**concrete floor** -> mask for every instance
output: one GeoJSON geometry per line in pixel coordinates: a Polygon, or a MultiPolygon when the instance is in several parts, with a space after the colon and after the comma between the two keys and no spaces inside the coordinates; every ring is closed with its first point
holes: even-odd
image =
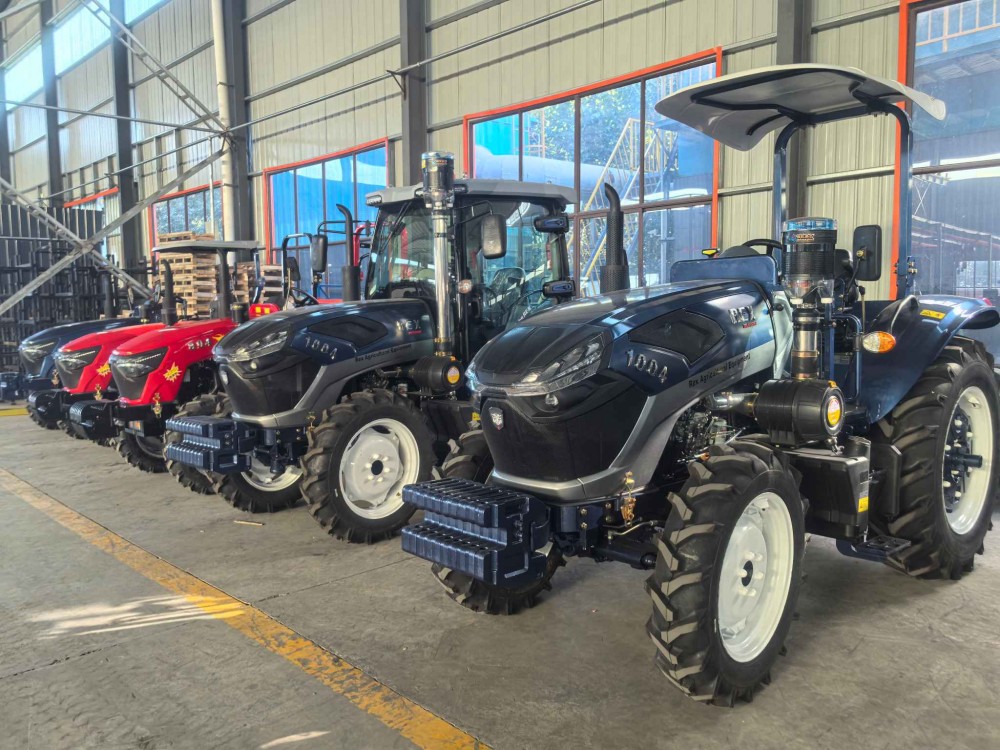
{"type": "MultiPolygon", "coordinates": [[[[421,561],[402,555],[397,540],[365,548],[328,539],[302,508],[262,518],[263,527],[235,524],[245,518],[217,498],[190,495],[168,476],[140,475],[110,451],[37,428],[22,416],[0,419],[0,467],[154,554],[256,607],[495,748],[577,747],[758,748],[974,748],[1000,748],[1000,533],[993,532],[973,574],[958,583],[912,581],[881,566],[841,557],[825,539],[809,543],[800,613],[771,685],[752,703],[730,711],[695,705],[675,692],[653,666],[653,648],[643,631],[649,608],[640,573],[623,566],[574,560],[558,574],[548,598],[532,611],[506,618],[472,615],[449,600],[421,561]]],[[[205,615],[1,489],[0,539],[0,748],[406,747],[410,742],[285,660],[205,615]]]]}

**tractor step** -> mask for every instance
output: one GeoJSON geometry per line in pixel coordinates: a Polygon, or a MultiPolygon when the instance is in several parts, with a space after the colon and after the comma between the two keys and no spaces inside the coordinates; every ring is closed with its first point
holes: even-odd
{"type": "Polygon", "coordinates": [[[405,486],[403,490],[404,501],[425,511],[423,522],[402,529],[402,546],[404,551],[494,585],[503,586],[518,586],[541,580],[546,566],[546,556],[537,550],[549,542],[549,521],[545,505],[532,495],[461,479],[443,479],[405,486]]]}
{"type": "Polygon", "coordinates": [[[902,551],[911,546],[911,542],[907,540],[889,536],[874,536],[862,543],[852,543],[846,540],[837,540],[837,549],[844,555],[877,562],[883,562],[891,556],[902,551]]]}
{"type": "Polygon", "coordinates": [[[166,458],[201,470],[220,474],[245,472],[250,470],[252,458],[251,453],[256,441],[256,430],[231,419],[199,416],[170,418],[166,423],[166,430],[181,432],[184,437],[181,443],[168,443],[165,453],[166,458]]]}

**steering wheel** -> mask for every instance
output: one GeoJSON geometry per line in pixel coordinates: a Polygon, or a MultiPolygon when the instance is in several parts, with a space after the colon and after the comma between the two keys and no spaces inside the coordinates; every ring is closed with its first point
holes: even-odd
{"type": "Polygon", "coordinates": [[[780,252],[784,249],[784,246],[779,242],[772,239],[762,238],[758,239],[752,239],[742,243],[741,246],[750,247],[764,247],[768,248],[767,255],[773,258],[773,251],[776,250],[780,252]]]}
{"type": "Polygon", "coordinates": [[[310,294],[298,288],[292,288],[288,294],[287,300],[291,302],[292,306],[296,308],[320,304],[316,298],[310,294]]]}
{"type": "Polygon", "coordinates": [[[515,286],[523,283],[527,273],[522,268],[515,266],[499,268],[488,285],[496,295],[503,294],[515,286]]]}

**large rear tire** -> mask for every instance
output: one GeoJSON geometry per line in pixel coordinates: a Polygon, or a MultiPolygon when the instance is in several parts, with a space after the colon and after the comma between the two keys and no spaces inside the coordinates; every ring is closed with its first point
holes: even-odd
{"type": "Polygon", "coordinates": [[[998,416],[1000,412],[992,358],[980,342],[958,336],[923,374],[907,395],[879,425],[903,456],[899,516],[885,522],[889,534],[910,541],[911,546],[890,558],[887,564],[914,577],[957,579],[972,570],[975,554],[983,554],[985,534],[992,528],[992,514],[997,490],[998,440],[998,416]]]}
{"type": "MultiPolygon", "coordinates": [[[[432,565],[432,572],[446,590],[449,597],[466,608],[478,613],[510,615],[535,606],[541,593],[551,589],[551,580],[558,568],[565,565],[565,559],[554,545],[548,549],[546,570],[541,580],[519,588],[512,588],[493,586],[465,574],[437,564],[432,565]]],[[[443,478],[460,478],[486,483],[494,465],[484,434],[481,429],[475,429],[461,435],[442,465],[441,470],[443,478]]]]}
{"type": "Polygon", "coordinates": [[[339,404],[327,409],[309,437],[309,449],[302,461],[304,476],[300,489],[312,515],[328,533],[351,542],[372,543],[394,535],[412,516],[414,509],[402,502],[403,485],[429,479],[434,461],[433,441],[420,412],[409,399],[387,390],[372,390],[352,394],[339,404]]]}
{"type": "Polygon", "coordinates": [[[690,464],[690,478],[677,493],[669,493],[671,509],[659,542],[656,568],[645,584],[654,604],[647,631],[657,648],[655,662],[668,679],[692,700],[731,707],[737,699],[751,701],[755,692],[770,681],[770,671],[783,648],[798,596],[804,541],[804,510],[795,475],[782,455],[763,444],[744,440],[710,448],[707,459],[690,464]]]}
{"type": "MultiPolygon", "coordinates": [[[[172,460],[166,460],[166,467],[170,474],[183,486],[196,493],[208,495],[214,493],[212,477],[207,473],[188,465],[172,460]]],[[[223,394],[204,394],[185,404],[178,411],[175,417],[206,416],[216,416],[228,401],[223,394]]],[[[165,446],[183,441],[183,434],[169,429],[165,434],[164,439],[165,446]]]]}
{"type": "Polygon", "coordinates": [[[119,435],[117,448],[120,455],[131,465],[145,472],[152,473],[163,473],[167,470],[165,461],[163,457],[163,442],[158,438],[151,438],[141,437],[129,432],[121,431],[119,435]]]}

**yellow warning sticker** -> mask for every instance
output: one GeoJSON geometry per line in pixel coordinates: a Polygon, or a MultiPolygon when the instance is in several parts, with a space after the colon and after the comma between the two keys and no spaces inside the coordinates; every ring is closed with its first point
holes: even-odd
{"type": "Polygon", "coordinates": [[[946,314],[944,311],[935,310],[929,309],[923,309],[919,312],[921,316],[929,318],[936,320],[940,320],[944,318],[946,314]]]}
{"type": "Polygon", "coordinates": [[[860,513],[868,511],[869,507],[869,496],[864,496],[859,499],[858,504],[858,512],[860,513]]]}
{"type": "Polygon", "coordinates": [[[480,422],[481,420],[481,416],[479,412],[474,411],[472,415],[472,421],[475,422],[480,422]]]}

